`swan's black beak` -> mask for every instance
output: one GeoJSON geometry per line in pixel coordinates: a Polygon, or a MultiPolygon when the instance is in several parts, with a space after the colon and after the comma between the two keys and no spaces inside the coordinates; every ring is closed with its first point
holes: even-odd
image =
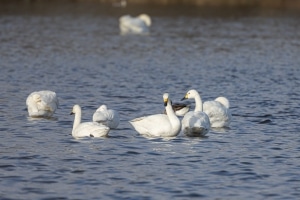
{"type": "Polygon", "coordinates": [[[70,115],[73,115],[75,113],[71,112],[70,115]]]}
{"type": "Polygon", "coordinates": [[[186,99],[188,99],[188,93],[180,100],[182,101],[186,99]]]}
{"type": "Polygon", "coordinates": [[[168,99],[164,99],[164,106],[167,106],[168,99]]]}

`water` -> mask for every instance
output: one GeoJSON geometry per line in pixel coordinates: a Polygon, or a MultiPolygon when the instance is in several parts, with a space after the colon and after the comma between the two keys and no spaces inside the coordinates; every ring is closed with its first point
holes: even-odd
{"type": "Polygon", "coordinates": [[[299,17],[285,14],[259,15],[252,14],[223,16],[208,16],[183,14],[152,12],[153,25],[150,36],[119,36],[118,17],[128,10],[113,9],[111,14],[103,12],[85,12],[76,10],[77,6],[73,5],[67,12],[39,13],[38,9],[28,12],[3,12],[0,18],[0,50],[1,60],[0,89],[0,128],[1,132],[0,153],[1,199],[189,199],[202,197],[208,199],[297,199],[300,194],[300,141],[299,137],[300,95],[300,30],[299,17]],[[173,139],[148,139],[138,135],[127,121],[148,114],[161,113],[163,109],[162,93],[169,92],[174,102],[179,101],[190,88],[196,88],[201,94],[204,101],[223,95],[230,99],[233,118],[230,129],[211,130],[206,138],[187,138],[181,134],[173,139]],[[81,104],[83,111],[83,121],[90,121],[93,113],[99,105],[106,104],[120,112],[121,122],[118,129],[110,132],[108,138],[90,138],[78,140],[72,138],[71,133],[73,118],[69,114],[74,104],[81,104]],[[32,120],[28,118],[25,103],[28,93],[44,89],[57,91],[61,105],[52,119],[32,120]]]}

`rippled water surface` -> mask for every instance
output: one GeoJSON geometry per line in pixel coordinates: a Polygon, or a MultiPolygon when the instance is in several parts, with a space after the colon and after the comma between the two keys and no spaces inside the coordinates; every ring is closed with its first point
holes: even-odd
{"type": "Polygon", "coordinates": [[[282,15],[208,16],[153,12],[151,34],[147,36],[119,36],[118,17],[128,11],[115,8],[112,13],[76,12],[76,8],[58,13],[3,12],[0,16],[0,89],[0,128],[1,132],[0,153],[0,199],[187,199],[203,197],[209,199],[297,199],[300,195],[300,119],[300,19],[296,16],[282,15]],[[223,95],[230,99],[233,118],[230,129],[211,130],[206,138],[188,138],[182,135],[172,139],[149,139],[138,135],[127,121],[136,117],[163,112],[162,93],[169,92],[174,102],[179,101],[190,88],[199,90],[204,101],[223,95]],[[83,121],[90,121],[93,113],[99,105],[106,104],[120,112],[121,122],[118,129],[109,131],[110,137],[101,139],[91,138],[76,140],[70,135],[73,119],[69,114],[74,104],[81,104],[83,111],[83,121]],[[28,93],[45,89],[56,91],[61,105],[52,119],[32,120],[28,118],[25,103],[28,93]]]}

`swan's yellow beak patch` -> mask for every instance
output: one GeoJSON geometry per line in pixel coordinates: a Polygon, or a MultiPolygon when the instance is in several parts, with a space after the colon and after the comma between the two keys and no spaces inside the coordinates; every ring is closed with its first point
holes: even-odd
{"type": "Polygon", "coordinates": [[[186,94],[181,100],[189,99],[188,98],[188,93],[186,93],[186,94]]]}
{"type": "Polygon", "coordinates": [[[166,106],[168,101],[168,98],[164,98],[163,100],[164,102],[164,106],[166,106]]]}

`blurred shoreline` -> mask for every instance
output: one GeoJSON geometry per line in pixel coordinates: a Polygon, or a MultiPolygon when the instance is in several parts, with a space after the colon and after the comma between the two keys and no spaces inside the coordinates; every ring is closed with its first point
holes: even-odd
{"type": "Polygon", "coordinates": [[[300,16],[300,0],[0,0],[0,14],[47,14],[70,13],[81,13],[118,15],[129,13],[133,15],[138,14],[143,12],[155,15],[185,15],[218,16],[222,17],[227,16],[261,15],[266,16],[282,15],[300,16]]]}
{"type": "Polygon", "coordinates": [[[230,7],[256,7],[265,8],[288,9],[300,9],[300,0],[0,0],[0,4],[11,3],[31,4],[42,3],[96,3],[122,5],[158,5],[162,6],[179,5],[191,6],[206,7],[206,6],[210,7],[214,6],[219,7],[219,6],[230,7]]]}

